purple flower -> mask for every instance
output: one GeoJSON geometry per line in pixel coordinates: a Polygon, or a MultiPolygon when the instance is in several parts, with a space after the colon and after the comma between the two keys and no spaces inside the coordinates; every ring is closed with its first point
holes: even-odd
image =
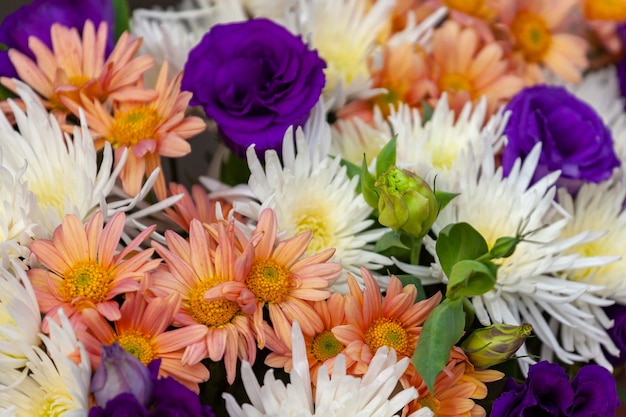
{"type": "Polygon", "coordinates": [[[562,170],[557,184],[568,188],[571,193],[575,193],[584,182],[600,182],[609,178],[620,163],[614,151],[613,142],[610,132],[596,112],[588,105],[560,87],[540,85],[524,89],[513,98],[505,109],[513,111],[504,132],[508,139],[502,155],[502,164],[505,176],[509,173],[516,159],[526,157],[537,143],[542,143],[541,155],[533,179],[533,183],[552,171],[562,170]]]}
{"type": "Polygon", "coordinates": [[[570,385],[568,377],[560,366],[546,361],[542,361],[530,367],[528,376],[523,384],[518,384],[512,379],[508,380],[500,397],[493,402],[491,417],[515,417],[538,416],[568,416],[568,410],[574,399],[574,391],[570,385]]]}
{"type": "Polygon", "coordinates": [[[619,402],[617,393],[616,382],[612,374],[606,369],[597,365],[589,365],[581,368],[571,383],[574,390],[574,401],[570,409],[570,417],[612,417],[616,415],[616,410],[619,406],[619,402]]]}
{"type": "Polygon", "coordinates": [[[614,324],[607,332],[617,347],[620,351],[619,357],[615,357],[607,353],[607,358],[613,365],[618,366],[626,363],[626,306],[619,304],[614,304],[604,309],[608,317],[614,321],[614,324]]]}
{"type": "MultiPolygon", "coordinates": [[[[34,59],[33,55],[28,46],[28,37],[34,36],[40,39],[44,44],[51,46],[51,39],[50,30],[52,25],[57,22],[68,27],[77,27],[81,33],[86,20],[91,20],[96,26],[103,21],[108,23],[110,32],[108,50],[112,49],[114,44],[113,33],[114,12],[111,0],[35,0],[29,5],[23,6],[5,18],[0,25],[0,42],[10,49],[16,49],[34,59]]],[[[0,76],[17,77],[17,74],[8,56],[8,52],[4,49],[0,54],[0,76]]]]}
{"type": "Polygon", "coordinates": [[[214,26],[191,51],[185,66],[181,89],[193,92],[192,105],[201,105],[207,115],[215,120],[227,144],[234,153],[242,157],[250,145],[255,144],[257,153],[261,155],[268,149],[280,149],[285,132],[290,125],[301,125],[305,123],[311,110],[319,98],[325,82],[323,70],[326,65],[316,52],[309,49],[300,37],[295,36],[281,26],[266,19],[253,19],[247,21],[214,26]]]}
{"type": "Polygon", "coordinates": [[[141,404],[133,394],[126,392],[118,395],[108,401],[104,407],[100,406],[91,408],[89,412],[89,417],[129,417],[133,416],[144,417],[215,417],[211,407],[200,403],[199,396],[171,377],[158,378],[158,372],[161,360],[155,360],[148,367],[152,384],[152,395],[147,404],[141,404]]]}
{"type": "MultiPolygon", "coordinates": [[[[618,61],[617,66],[617,74],[619,85],[621,95],[624,100],[624,108],[626,111],[626,55],[622,54],[622,58],[618,61]]],[[[621,41],[622,45],[626,45],[626,23],[622,23],[618,25],[617,30],[622,42],[621,41]]]]}

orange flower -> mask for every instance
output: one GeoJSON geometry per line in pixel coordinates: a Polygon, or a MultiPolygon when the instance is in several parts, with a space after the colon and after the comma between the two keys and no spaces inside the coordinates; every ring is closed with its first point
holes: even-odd
{"type": "MultiPolygon", "coordinates": [[[[415,303],[417,289],[412,285],[403,286],[399,279],[392,275],[387,288],[385,298],[383,299],[378,285],[368,270],[361,268],[362,273],[365,284],[365,291],[361,290],[353,277],[349,276],[350,293],[347,297],[345,309],[347,324],[334,327],[332,331],[338,341],[346,345],[345,354],[357,362],[354,368],[354,374],[360,375],[365,373],[370,362],[376,351],[383,345],[395,349],[399,359],[406,357],[412,357],[416,346],[421,327],[432,310],[439,304],[441,297],[440,292],[428,299],[415,303]]],[[[414,368],[411,364],[406,371],[409,376],[414,372],[414,368]]]]}
{"type": "Polygon", "coordinates": [[[202,325],[202,338],[194,343],[189,342],[182,359],[183,363],[192,365],[207,357],[214,361],[224,360],[229,384],[235,381],[237,358],[253,363],[256,355],[256,342],[250,316],[244,314],[237,302],[221,298],[205,302],[204,295],[207,290],[225,281],[234,281],[243,282],[245,277],[243,269],[237,259],[238,252],[235,247],[234,236],[234,223],[216,225],[218,234],[216,243],[199,221],[194,219],[190,226],[189,242],[174,232],[168,230],[165,234],[169,250],[154,241],[153,246],[164,261],[170,273],[154,274],[154,288],[163,290],[165,295],[180,294],[182,301],[180,309],[175,313],[175,324],[181,326],[198,324],[202,325]]]}
{"type": "Polygon", "coordinates": [[[418,374],[411,375],[410,384],[418,389],[419,397],[409,405],[409,414],[423,407],[428,407],[438,417],[485,417],[486,411],[472,400],[477,399],[484,399],[488,393],[485,383],[500,380],[505,374],[495,370],[488,370],[476,371],[461,348],[455,347],[451,351],[450,358],[446,367],[436,378],[434,388],[434,395],[428,392],[426,385],[418,374]]]}
{"type": "Polygon", "coordinates": [[[433,76],[441,93],[446,92],[448,96],[450,107],[455,110],[458,116],[466,101],[476,101],[483,96],[487,98],[488,112],[496,111],[498,105],[511,97],[523,87],[523,80],[509,72],[509,63],[504,58],[504,52],[501,46],[494,42],[485,43],[480,40],[477,32],[471,28],[462,29],[460,25],[453,21],[447,21],[433,34],[433,53],[434,69],[433,76]]]}
{"type": "Polygon", "coordinates": [[[179,294],[171,294],[166,297],[155,297],[148,294],[152,283],[150,275],[146,274],[142,281],[141,289],[134,293],[127,293],[121,308],[121,318],[114,322],[114,328],[93,310],[85,312],[85,327],[78,327],[77,332],[78,338],[83,342],[91,360],[92,368],[96,369],[101,361],[101,344],[110,345],[117,341],[120,346],[136,357],[145,365],[157,359],[161,360],[159,377],[171,376],[197,393],[199,392],[198,384],[208,380],[209,372],[205,366],[200,363],[193,365],[184,365],[181,359],[187,345],[194,343],[202,338],[204,325],[193,325],[178,329],[166,331],[173,321],[174,314],[180,310],[181,300],[179,294]]]}
{"type": "MultiPolygon", "coordinates": [[[[146,71],[153,66],[153,59],[148,56],[134,57],[141,44],[141,40],[133,40],[127,32],[121,35],[110,55],[105,59],[105,50],[107,39],[107,23],[101,23],[96,31],[92,22],[88,20],[85,24],[82,39],[76,28],[68,28],[56,23],[51,28],[52,50],[34,36],[29,39],[29,46],[36,58],[36,62],[17,50],[9,50],[9,56],[20,78],[42,96],[46,105],[58,114],[68,113],[68,109],[61,98],[80,103],[79,92],[90,100],[105,101],[109,99],[117,100],[122,99],[145,100],[154,98],[154,92],[141,88],[137,86],[146,71]]],[[[2,77],[2,84],[14,92],[16,91],[15,83],[10,79],[2,77]]]]}
{"type": "Polygon", "coordinates": [[[285,241],[277,242],[277,220],[273,210],[267,208],[261,212],[257,226],[249,241],[241,243],[248,248],[241,260],[245,274],[244,282],[228,281],[217,285],[205,294],[205,300],[210,301],[225,297],[239,302],[245,312],[253,315],[254,328],[257,334],[259,347],[264,347],[266,338],[264,327],[263,310],[267,306],[272,326],[281,341],[290,339],[290,324],[294,319],[299,322],[304,334],[309,335],[323,331],[323,323],[308,301],[324,300],[330,296],[329,286],[339,275],[342,269],[339,264],[327,262],[333,255],[335,249],[329,249],[309,257],[302,257],[312,238],[311,232],[307,231],[285,241]]]}
{"type": "Polygon", "coordinates": [[[189,232],[190,228],[190,224],[193,219],[197,219],[202,223],[214,223],[218,221],[218,217],[227,218],[229,213],[232,209],[232,204],[225,200],[221,199],[210,199],[205,189],[201,186],[196,184],[191,187],[191,195],[184,185],[169,182],[170,195],[182,194],[184,196],[171,207],[165,208],[165,215],[175,222],[186,231],[189,232]],[[220,207],[221,216],[218,216],[218,202],[220,207]]]}
{"type": "MultiPolygon", "coordinates": [[[[334,293],[326,300],[312,302],[313,308],[323,323],[323,330],[312,335],[304,335],[304,339],[307,353],[307,358],[311,374],[311,382],[316,385],[318,369],[325,364],[329,372],[332,371],[335,358],[338,354],[342,353],[345,347],[332,333],[332,329],[340,325],[346,324],[345,317],[345,303],[344,296],[338,293],[334,293]]],[[[268,341],[267,347],[273,351],[266,357],[265,364],[275,368],[283,368],[287,372],[291,372],[292,366],[292,353],[291,338],[277,343],[268,341]]],[[[346,365],[348,370],[354,361],[347,356],[346,365]]]]}
{"type": "MultiPolygon", "coordinates": [[[[54,232],[52,240],[37,240],[32,243],[30,248],[40,262],[49,269],[34,268],[28,271],[38,302],[41,312],[53,318],[58,322],[56,315],[59,308],[62,308],[67,316],[73,318],[73,322],[82,321],[82,314],[89,309],[111,321],[121,318],[118,303],[112,299],[116,296],[139,288],[139,281],[146,271],[154,270],[161,260],[150,260],[154,250],[150,249],[132,253],[154,231],[155,225],[138,234],[120,253],[115,254],[125,224],[125,215],[120,212],[113,216],[103,229],[103,214],[97,211],[85,227],[77,216],[71,214],[64,217],[62,223],[54,232]]],[[[43,319],[43,329],[47,332],[47,321],[43,319]]]]}
{"type": "MultiPolygon", "coordinates": [[[[198,117],[183,117],[193,93],[180,91],[182,73],[177,74],[171,81],[167,80],[168,66],[166,60],[159,73],[155,88],[157,95],[156,99],[145,101],[128,100],[115,102],[112,115],[99,101],[89,101],[85,96],[81,104],[85,109],[85,114],[89,127],[97,137],[95,144],[97,149],[101,149],[105,141],[110,142],[115,150],[116,163],[120,159],[124,149],[129,148],[128,157],[120,175],[124,191],[134,197],[140,190],[143,177],[161,166],[160,156],[179,157],[188,154],[191,150],[187,139],[205,130],[205,123],[198,117]]],[[[167,195],[164,175],[162,169],[154,186],[158,199],[164,199],[167,195]]],[[[75,112],[79,112],[75,103],[65,102],[75,112]]]]}
{"type": "Polygon", "coordinates": [[[551,1],[537,0],[501,0],[500,16],[502,21],[509,29],[513,42],[514,60],[524,75],[527,85],[537,84],[543,82],[543,78],[540,65],[544,65],[564,80],[574,83],[581,81],[581,73],[587,68],[588,64],[586,53],[588,46],[584,39],[568,33],[563,33],[567,18],[571,13],[578,0],[555,0],[551,1]]]}

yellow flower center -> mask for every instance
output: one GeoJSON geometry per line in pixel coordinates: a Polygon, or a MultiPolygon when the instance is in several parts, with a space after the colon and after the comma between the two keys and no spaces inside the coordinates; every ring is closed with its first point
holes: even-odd
{"type": "Polygon", "coordinates": [[[311,352],[316,359],[321,363],[340,354],[344,350],[344,345],[336,339],[331,330],[327,330],[314,337],[311,346],[311,352]]]}
{"type": "Polygon", "coordinates": [[[30,190],[36,197],[38,205],[45,209],[52,208],[62,217],[67,213],[66,203],[64,197],[67,193],[67,190],[63,188],[63,184],[57,182],[49,181],[44,179],[42,180],[29,182],[30,190]]]}
{"type": "Polygon", "coordinates": [[[525,60],[532,63],[541,62],[550,48],[552,41],[552,35],[544,19],[533,13],[522,10],[515,18],[511,26],[511,31],[516,42],[515,46],[523,55],[525,60]]]}
{"type": "Polygon", "coordinates": [[[484,0],[444,0],[444,5],[450,9],[456,10],[471,16],[487,20],[491,19],[495,16],[496,12],[495,8],[486,4],[484,0]]]}
{"type": "Polygon", "coordinates": [[[271,259],[256,259],[253,264],[249,273],[246,279],[246,284],[248,288],[256,297],[260,302],[277,303],[282,302],[289,292],[290,288],[290,272],[283,266],[271,259]]]}
{"type": "Polygon", "coordinates": [[[107,139],[114,147],[126,146],[130,147],[138,143],[143,140],[154,138],[155,131],[161,122],[161,119],[154,108],[147,106],[140,106],[115,115],[115,118],[110,128],[110,133],[107,139]]]}
{"type": "Polygon", "coordinates": [[[626,1],[622,0],[586,0],[583,7],[585,18],[592,20],[602,20],[619,22],[626,19],[626,1]]]}
{"type": "Polygon", "coordinates": [[[84,75],[77,75],[69,77],[69,83],[73,86],[78,87],[82,87],[88,82],[92,79],[91,78],[84,75]]]}
{"type": "Polygon", "coordinates": [[[407,332],[397,321],[386,318],[381,318],[374,321],[371,327],[365,332],[365,342],[370,348],[373,354],[382,346],[387,346],[394,349],[399,356],[412,356],[415,347],[411,343],[407,332]]]}
{"type": "Polygon", "coordinates": [[[223,299],[208,302],[204,300],[204,293],[216,284],[210,280],[204,280],[194,287],[189,294],[188,307],[190,315],[199,323],[210,327],[219,328],[231,322],[240,311],[240,309],[237,303],[223,299]]]}
{"type": "Polygon", "coordinates": [[[60,417],[71,411],[69,405],[72,401],[71,397],[63,387],[46,387],[53,391],[49,393],[46,393],[44,397],[34,409],[37,410],[35,415],[38,417],[60,417]]]}
{"type": "Polygon", "coordinates": [[[121,347],[141,361],[144,365],[148,365],[156,357],[151,341],[145,336],[139,332],[134,331],[128,333],[122,334],[117,337],[117,341],[121,347]]]}
{"type": "Polygon", "coordinates": [[[438,85],[441,91],[456,92],[454,93],[465,91],[472,95],[474,89],[471,83],[467,78],[467,77],[461,74],[451,73],[453,74],[442,74],[439,80],[438,85]]]}
{"type": "Polygon", "coordinates": [[[327,249],[335,246],[335,238],[333,225],[328,217],[324,215],[327,211],[323,207],[317,206],[312,209],[310,205],[307,210],[294,217],[294,226],[296,231],[295,236],[303,232],[308,231],[312,232],[312,239],[307,248],[306,255],[311,255],[319,253],[327,249]]]}
{"type": "Polygon", "coordinates": [[[64,299],[69,302],[79,297],[85,297],[97,302],[102,302],[106,300],[109,292],[110,286],[113,280],[111,272],[100,264],[93,261],[86,261],[77,263],[68,271],[63,275],[64,279],[60,291],[64,299]]]}

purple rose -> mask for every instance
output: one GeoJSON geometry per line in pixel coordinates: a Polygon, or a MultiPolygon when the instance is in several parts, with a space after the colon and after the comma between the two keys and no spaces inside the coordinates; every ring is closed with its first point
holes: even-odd
{"type": "MultiPolygon", "coordinates": [[[[114,12],[111,0],[35,0],[29,5],[23,6],[10,15],[6,16],[0,25],[0,42],[10,49],[15,49],[34,59],[33,55],[28,46],[28,37],[34,36],[40,39],[44,44],[51,46],[51,39],[50,30],[52,25],[57,22],[68,27],[76,27],[81,33],[86,20],[91,20],[97,27],[100,22],[104,21],[108,23],[110,32],[108,50],[112,50],[114,43],[113,32],[114,12]]],[[[0,55],[0,76],[17,77],[17,73],[8,56],[7,50],[1,50],[0,55]]]]}
{"type": "Polygon", "coordinates": [[[510,378],[505,385],[503,392],[493,403],[491,417],[516,417],[539,416],[568,416],[568,410],[574,399],[574,391],[570,385],[568,376],[560,366],[546,361],[542,361],[530,367],[528,376],[522,385],[510,378]]]}
{"type": "Polygon", "coordinates": [[[614,304],[604,309],[608,317],[614,321],[614,324],[607,332],[617,347],[620,351],[620,357],[614,357],[607,353],[607,358],[613,365],[618,366],[622,365],[626,363],[626,306],[619,304],[614,304]]]}
{"type": "Polygon", "coordinates": [[[305,123],[311,110],[319,98],[325,82],[323,70],[326,65],[316,52],[309,49],[300,37],[295,36],[281,26],[266,19],[253,19],[247,21],[214,26],[191,51],[185,66],[181,89],[193,92],[192,105],[201,105],[207,115],[215,120],[224,138],[225,142],[236,155],[243,156],[250,144],[255,144],[257,153],[261,155],[267,149],[280,149],[285,132],[290,125],[301,125],[305,123]]]}
{"type": "Polygon", "coordinates": [[[609,178],[620,163],[614,151],[613,142],[610,132],[596,112],[587,104],[577,98],[561,87],[540,85],[523,89],[510,101],[505,110],[513,111],[504,132],[508,139],[502,155],[502,164],[505,176],[509,173],[516,159],[526,157],[537,143],[542,143],[541,155],[533,179],[533,183],[552,171],[562,170],[557,185],[567,187],[574,195],[584,182],[600,182],[609,178]]]}
{"type": "Polygon", "coordinates": [[[616,410],[619,405],[616,382],[612,374],[606,369],[597,365],[588,365],[581,368],[571,383],[574,390],[574,401],[570,409],[570,417],[612,417],[616,415],[616,410]]]}

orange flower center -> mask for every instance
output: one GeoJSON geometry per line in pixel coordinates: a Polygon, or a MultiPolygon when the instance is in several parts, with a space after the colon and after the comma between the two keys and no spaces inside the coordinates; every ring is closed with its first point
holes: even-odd
{"type": "Polygon", "coordinates": [[[144,365],[148,365],[156,356],[150,339],[139,332],[133,331],[119,335],[116,340],[122,348],[140,360],[144,365]]]}
{"type": "Polygon", "coordinates": [[[214,328],[219,328],[231,322],[240,311],[240,309],[237,303],[223,299],[211,301],[205,301],[204,295],[207,290],[215,285],[211,280],[204,280],[197,285],[190,291],[188,303],[189,314],[199,323],[214,328]]]}
{"type": "Polygon", "coordinates": [[[486,5],[484,0],[444,0],[443,4],[444,3],[448,8],[456,10],[471,16],[477,17],[477,18],[489,20],[495,16],[496,12],[495,8],[487,4],[486,5]]]}
{"type": "Polygon", "coordinates": [[[373,354],[381,347],[386,346],[395,350],[399,356],[412,356],[414,349],[407,332],[397,321],[386,318],[381,318],[374,321],[371,327],[365,332],[365,342],[370,348],[373,354]]]}
{"type": "Polygon", "coordinates": [[[473,89],[471,82],[467,78],[467,77],[461,74],[451,73],[453,74],[442,74],[439,80],[438,85],[440,90],[445,91],[458,93],[457,92],[467,91],[471,96],[473,89]]]}
{"type": "Polygon", "coordinates": [[[626,19],[626,1],[622,0],[585,0],[583,8],[585,17],[590,20],[602,20],[619,22],[626,19]]]}
{"type": "Polygon", "coordinates": [[[91,78],[84,75],[77,75],[69,77],[69,83],[73,86],[78,87],[82,87],[88,82],[92,79],[91,78]]]}
{"type": "Polygon", "coordinates": [[[63,274],[64,279],[60,291],[62,296],[66,301],[70,302],[80,297],[85,297],[97,302],[104,302],[107,298],[113,278],[110,270],[98,263],[93,261],[85,261],[77,263],[68,271],[63,274]]]}
{"type": "Polygon", "coordinates": [[[282,302],[289,292],[290,288],[290,272],[283,266],[271,259],[256,259],[253,263],[250,271],[246,279],[246,284],[248,288],[256,297],[260,302],[278,303],[282,302]]]}
{"type": "Polygon", "coordinates": [[[533,63],[542,61],[546,54],[550,48],[552,41],[552,35],[544,19],[534,13],[523,11],[517,14],[511,26],[511,30],[516,42],[516,48],[523,54],[525,61],[533,63]]]}
{"type": "Polygon", "coordinates": [[[314,337],[311,346],[311,352],[316,359],[321,363],[340,354],[344,350],[344,345],[336,339],[331,330],[327,330],[314,337]]]}
{"type": "Polygon", "coordinates": [[[147,106],[140,106],[115,115],[115,119],[110,127],[110,133],[107,139],[114,147],[126,146],[130,147],[137,144],[142,140],[153,139],[157,128],[161,122],[161,119],[154,108],[147,106]]]}

